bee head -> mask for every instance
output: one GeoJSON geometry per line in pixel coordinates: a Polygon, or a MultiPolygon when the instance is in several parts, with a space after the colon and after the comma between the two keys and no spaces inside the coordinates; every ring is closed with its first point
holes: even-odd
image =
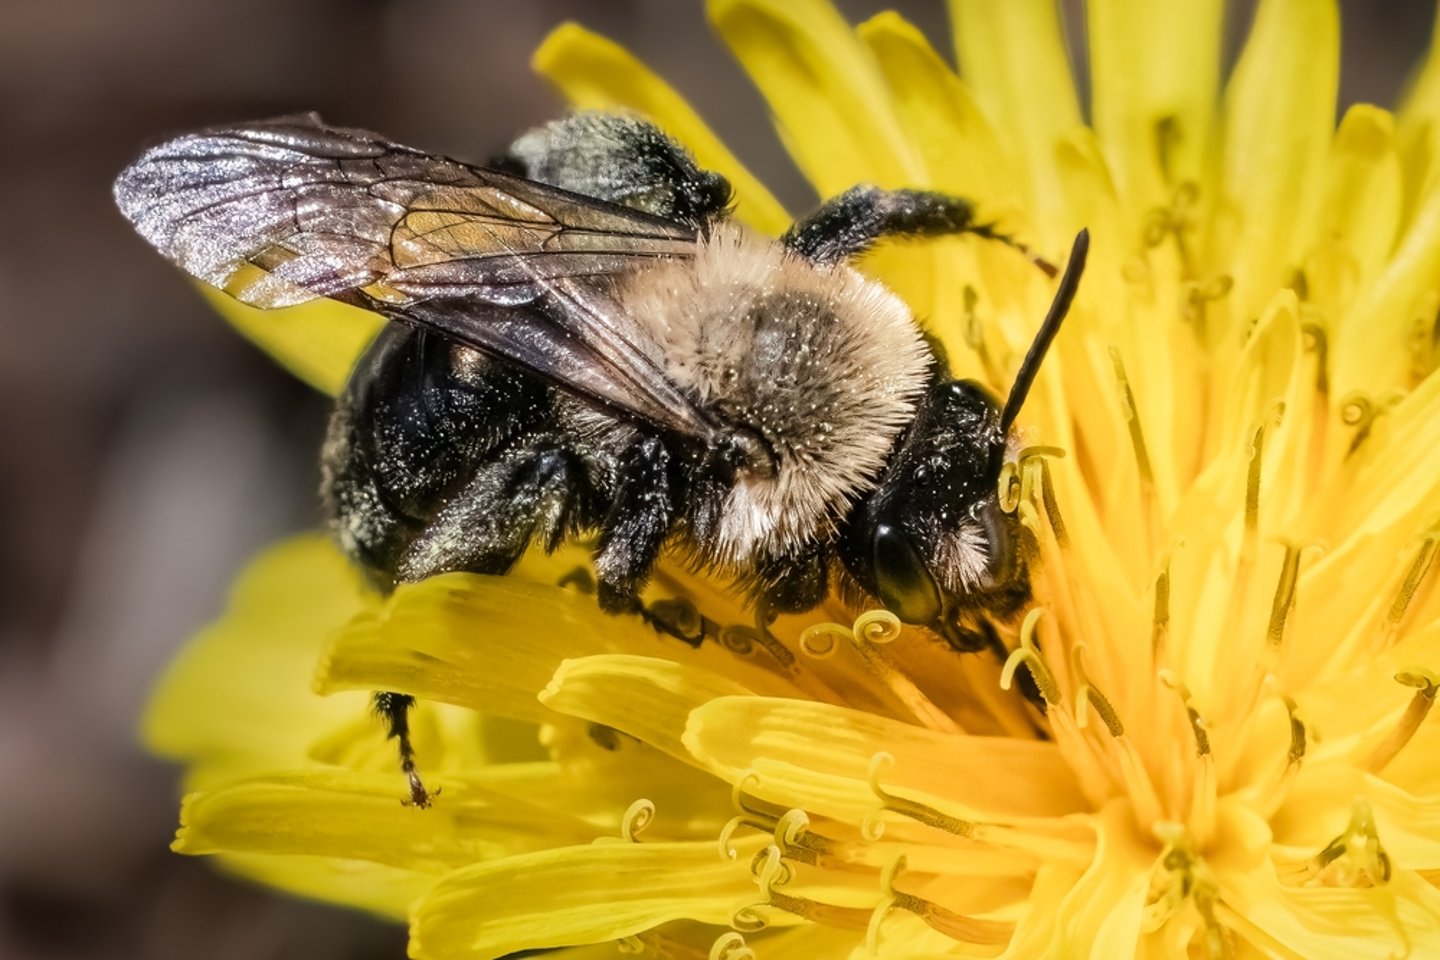
{"type": "Polygon", "coordinates": [[[904,622],[934,627],[953,643],[970,648],[957,639],[956,621],[964,612],[1011,614],[1030,596],[1025,563],[1027,537],[1016,516],[1001,509],[998,483],[1011,438],[1011,429],[1074,296],[1088,249],[1088,233],[1080,232],[1047,317],[1023,361],[1003,406],[981,385],[971,380],[935,382],[922,400],[914,422],[891,459],[878,487],[852,514],[841,545],[842,559],[856,582],[904,622]]]}
{"type": "Polygon", "coordinates": [[[1018,522],[999,508],[998,480],[1006,445],[1000,405],[982,385],[969,380],[934,382],[921,402],[918,415],[873,495],[855,509],[841,552],[855,580],[905,623],[933,626],[951,622],[962,609],[991,604],[993,598],[1023,578],[1018,522]]]}

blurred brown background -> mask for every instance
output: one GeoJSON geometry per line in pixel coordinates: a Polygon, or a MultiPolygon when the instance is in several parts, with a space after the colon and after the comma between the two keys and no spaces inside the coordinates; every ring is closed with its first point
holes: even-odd
{"type": "MultiPolygon", "coordinates": [[[[763,105],[706,30],[700,5],[679,0],[247,0],[7,0],[0,32],[0,575],[0,958],[399,958],[404,933],[350,914],[286,900],[222,879],[203,863],[167,853],[176,809],[173,771],[139,753],[132,732],[149,684],[186,635],[216,612],[228,581],[250,552],[279,535],[317,522],[315,457],[327,406],[224,327],[172,270],[130,233],[109,202],[109,180],[144,144],[190,127],[314,108],[334,122],[380,129],[396,140],[463,157],[485,157],[522,129],[556,115],[563,106],[528,69],[528,55],[552,26],[571,17],[621,40],[684,90],[735,148],[796,209],[811,199],[765,128],[763,105]]],[[[1431,0],[1347,1],[1344,100],[1391,103],[1430,35],[1431,0]]],[[[850,2],[840,4],[852,21],[897,7],[945,46],[944,11],[940,1],[850,2]]],[[[1233,19],[1237,34],[1249,16],[1243,3],[1233,19]]]]}

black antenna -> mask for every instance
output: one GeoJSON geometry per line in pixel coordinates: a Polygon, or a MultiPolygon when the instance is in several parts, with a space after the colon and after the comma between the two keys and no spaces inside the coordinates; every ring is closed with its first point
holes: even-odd
{"type": "Polygon", "coordinates": [[[1018,371],[1007,398],[1000,418],[1000,437],[1006,437],[1025,402],[1047,352],[1068,312],[1077,291],[1088,253],[1089,241],[1088,229],[1082,229],[1075,238],[1070,256],[1046,317],[1035,337],[1018,371]]]}

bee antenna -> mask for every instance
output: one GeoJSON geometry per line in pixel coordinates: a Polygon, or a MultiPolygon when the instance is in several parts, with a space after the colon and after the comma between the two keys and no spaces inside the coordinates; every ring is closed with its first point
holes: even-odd
{"type": "Polygon", "coordinates": [[[1024,404],[1046,354],[1071,306],[1083,272],[1089,248],[1089,229],[1082,229],[1076,236],[1069,258],[1044,322],[1034,338],[1013,382],[1002,412],[1000,422],[1000,437],[1007,437],[1010,429],[1024,404]]]}

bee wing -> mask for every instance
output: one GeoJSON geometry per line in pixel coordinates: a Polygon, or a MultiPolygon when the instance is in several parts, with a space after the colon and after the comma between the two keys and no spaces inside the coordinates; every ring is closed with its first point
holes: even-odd
{"type": "Polygon", "coordinates": [[[186,272],[255,307],[281,307],[329,296],[441,331],[454,339],[521,364],[550,380],[665,428],[709,439],[715,427],[665,376],[648,351],[644,332],[594,281],[658,260],[694,257],[697,237],[692,227],[514,176],[415,151],[366,131],[327,126],[313,113],[209,130],[171,140],[146,152],[117,178],[114,193],[122,213],[159,252],[186,272]]]}

